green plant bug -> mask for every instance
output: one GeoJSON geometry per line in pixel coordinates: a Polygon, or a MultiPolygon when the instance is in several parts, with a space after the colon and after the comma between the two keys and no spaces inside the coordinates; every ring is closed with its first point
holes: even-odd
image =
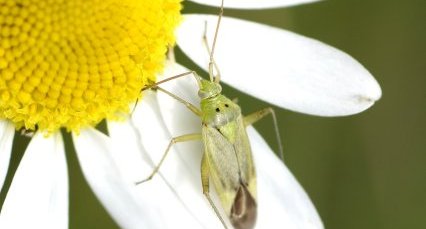
{"type": "Polygon", "coordinates": [[[255,227],[257,212],[256,187],[256,173],[249,141],[245,128],[269,114],[272,115],[280,153],[282,157],[282,147],[275,114],[272,108],[266,108],[246,116],[242,116],[241,109],[237,103],[221,94],[220,77],[219,70],[213,58],[216,40],[221,19],[223,15],[223,0],[221,6],[211,51],[204,33],[203,40],[210,56],[209,69],[209,80],[205,80],[197,75],[195,71],[183,73],[158,82],[143,89],[155,89],[170,96],[183,104],[202,120],[201,133],[184,135],[172,138],[161,159],[148,178],[136,183],[139,184],[151,180],[158,171],[172,146],[176,143],[197,140],[201,140],[204,147],[204,152],[201,163],[201,180],[203,193],[212,207],[215,213],[225,228],[228,226],[211,197],[209,183],[211,178],[223,209],[233,227],[237,229],[250,229],[255,227]],[[199,88],[198,95],[200,99],[200,108],[158,86],[163,83],[186,75],[193,75],[197,82],[199,88]]]}

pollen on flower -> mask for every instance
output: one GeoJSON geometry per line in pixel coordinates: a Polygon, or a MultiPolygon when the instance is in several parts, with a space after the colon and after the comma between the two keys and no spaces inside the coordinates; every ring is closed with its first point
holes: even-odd
{"type": "Polygon", "coordinates": [[[138,98],[142,86],[156,80],[155,76],[162,68],[167,46],[174,43],[174,30],[180,19],[180,0],[5,0],[0,0],[0,119],[7,119],[15,123],[16,128],[38,129],[50,132],[55,131],[62,127],[76,131],[82,127],[95,125],[104,119],[118,119],[129,112],[129,105],[138,98]]]}

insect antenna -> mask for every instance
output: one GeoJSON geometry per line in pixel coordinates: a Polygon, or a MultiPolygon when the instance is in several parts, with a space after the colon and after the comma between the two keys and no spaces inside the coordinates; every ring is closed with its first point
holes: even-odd
{"type": "Polygon", "coordinates": [[[204,42],[210,57],[209,62],[209,73],[210,81],[218,83],[220,82],[220,74],[219,69],[217,65],[214,60],[214,53],[220,25],[221,20],[223,16],[224,10],[224,0],[221,1],[220,11],[219,13],[215,31],[211,51],[210,49],[207,40],[207,20],[205,23],[205,29],[203,37],[204,42]],[[216,72],[216,76],[213,71],[214,69],[216,72]]]}

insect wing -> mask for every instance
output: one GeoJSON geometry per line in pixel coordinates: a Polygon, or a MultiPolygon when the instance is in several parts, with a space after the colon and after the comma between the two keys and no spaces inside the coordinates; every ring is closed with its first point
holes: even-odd
{"type": "Polygon", "coordinates": [[[235,189],[239,186],[238,164],[235,155],[232,144],[215,128],[208,126],[203,126],[202,133],[204,142],[205,154],[208,164],[210,172],[210,176],[212,180],[226,214],[229,216],[230,212],[236,193],[235,189]]]}
{"type": "Polygon", "coordinates": [[[242,120],[241,116],[234,121],[218,129],[212,127],[205,124],[202,129],[206,156],[210,170],[210,174],[223,207],[235,228],[252,228],[256,220],[257,209],[256,198],[256,179],[249,142],[242,120]]]}

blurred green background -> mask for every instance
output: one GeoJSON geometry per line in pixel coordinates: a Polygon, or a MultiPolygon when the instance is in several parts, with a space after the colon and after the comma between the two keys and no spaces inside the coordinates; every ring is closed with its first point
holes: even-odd
{"type": "MultiPolygon", "coordinates": [[[[426,1],[417,1],[332,1],[281,9],[255,11],[225,10],[226,15],[252,20],[287,29],[322,41],[348,53],[358,60],[374,75],[381,85],[383,92],[383,98],[370,109],[355,116],[336,118],[324,118],[305,115],[276,108],[284,142],[286,163],[310,196],[328,229],[377,229],[426,228],[426,105],[426,10],[426,1]]],[[[74,154],[70,152],[67,156],[70,173],[70,228],[117,228],[95,197],[85,182],[74,154]]],[[[268,105],[225,86],[225,93],[232,97],[237,97],[246,114],[268,105]]],[[[23,147],[14,153],[10,171],[15,171],[28,140],[18,136],[14,142],[23,147]]],[[[255,126],[275,148],[274,136],[270,133],[271,121],[266,119],[255,126]]],[[[217,14],[217,9],[186,2],[184,13],[195,12],[217,14]]],[[[0,194],[0,205],[2,204],[12,177],[10,175],[6,181],[6,186],[0,194]]]]}

